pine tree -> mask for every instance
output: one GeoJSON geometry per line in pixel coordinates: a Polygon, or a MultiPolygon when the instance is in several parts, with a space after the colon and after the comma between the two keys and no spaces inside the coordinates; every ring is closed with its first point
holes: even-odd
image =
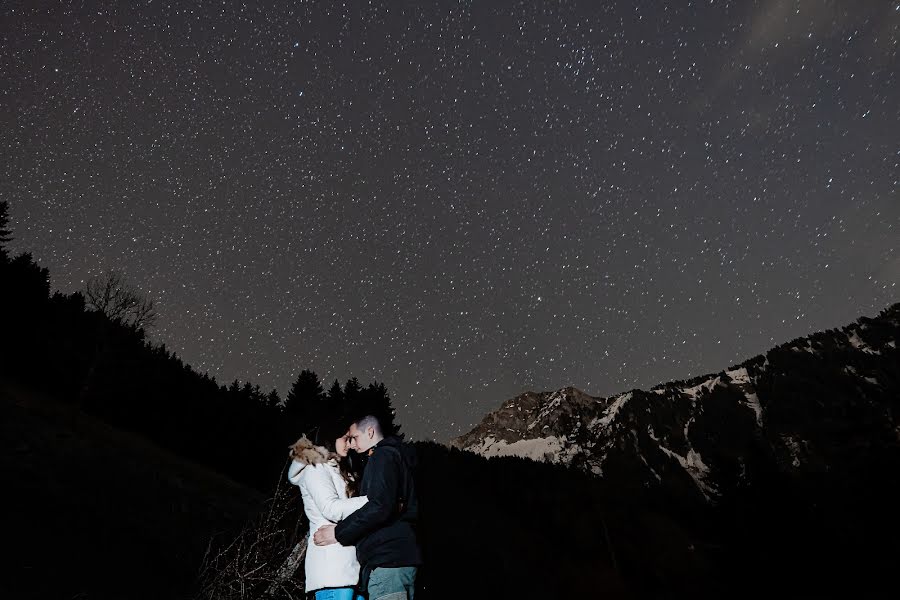
{"type": "Polygon", "coordinates": [[[299,375],[287,395],[284,404],[284,413],[288,420],[290,426],[298,435],[303,434],[308,435],[320,425],[323,415],[325,398],[323,389],[315,372],[308,370],[303,370],[299,375]]]}
{"type": "Polygon", "coordinates": [[[350,412],[344,392],[338,380],[335,380],[325,396],[323,411],[323,419],[334,420],[346,420],[350,412]]]}
{"type": "Polygon", "coordinates": [[[343,404],[344,397],[342,388],[338,380],[335,379],[327,394],[327,401],[330,405],[339,406],[343,404]]]}
{"type": "Polygon", "coordinates": [[[389,394],[384,383],[372,382],[363,390],[359,393],[358,410],[359,413],[370,414],[377,417],[382,427],[383,432],[385,436],[394,435],[400,435],[400,425],[394,423],[395,412],[392,406],[389,394]]]}
{"type": "Polygon", "coordinates": [[[384,435],[399,435],[400,426],[394,423],[395,412],[392,406],[389,394],[384,384],[376,382],[370,383],[366,388],[362,387],[357,378],[348,379],[342,391],[336,380],[329,394],[341,399],[334,403],[343,406],[339,412],[348,422],[370,414],[377,417],[382,426],[384,435]]]}
{"type": "Polygon", "coordinates": [[[13,238],[11,234],[11,230],[8,229],[9,218],[8,211],[8,201],[0,201],[0,259],[5,260],[7,256],[6,246],[13,238]]]}
{"type": "Polygon", "coordinates": [[[357,401],[362,388],[357,378],[353,377],[346,382],[343,391],[345,401],[352,405],[357,401]]]}
{"type": "Polygon", "coordinates": [[[362,399],[362,387],[357,378],[353,377],[346,382],[343,389],[342,410],[343,414],[351,420],[365,415],[362,399]]]}

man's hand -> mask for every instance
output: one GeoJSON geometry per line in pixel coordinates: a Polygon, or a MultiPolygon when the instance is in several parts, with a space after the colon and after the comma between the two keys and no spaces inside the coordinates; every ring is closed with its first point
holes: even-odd
{"type": "Polygon", "coordinates": [[[335,525],[331,524],[327,525],[324,525],[315,532],[313,537],[315,545],[324,546],[337,543],[334,533],[335,525]]]}

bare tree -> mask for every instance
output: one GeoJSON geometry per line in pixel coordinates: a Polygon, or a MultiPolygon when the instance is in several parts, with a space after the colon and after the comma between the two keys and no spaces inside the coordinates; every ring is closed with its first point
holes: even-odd
{"type": "Polygon", "coordinates": [[[89,307],[102,313],[111,321],[133,327],[137,329],[153,327],[156,323],[157,317],[154,301],[141,294],[138,290],[128,283],[120,272],[111,270],[100,276],[91,278],[87,283],[85,289],[85,297],[89,307]]]}
{"type": "Polygon", "coordinates": [[[210,547],[201,567],[195,600],[302,600],[305,596],[305,583],[302,576],[308,538],[308,527],[304,526],[299,535],[291,535],[297,524],[293,521],[297,518],[296,505],[299,499],[296,489],[283,483],[287,469],[286,465],[278,481],[274,496],[269,503],[269,507],[248,524],[234,540],[217,551],[210,547]],[[295,543],[291,538],[299,538],[295,543]]]}
{"type": "Polygon", "coordinates": [[[84,378],[78,397],[78,407],[84,407],[86,400],[93,390],[97,371],[102,364],[113,358],[110,354],[109,323],[115,323],[131,327],[137,331],[152,327],[156,323],[157,315],[153,301],[145,296],[128,283],[120,272],[111,270],[104,274],[90,279],[86,284],[84,293],[87,306],[107,317],[98,321],[94,339],[95,349],[84,378]]]}

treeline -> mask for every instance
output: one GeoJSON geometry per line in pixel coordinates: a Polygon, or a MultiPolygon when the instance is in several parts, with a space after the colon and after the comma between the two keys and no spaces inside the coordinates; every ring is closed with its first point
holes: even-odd
{"type": "Polygon", "coordinates": [[[49,271],[36,263],[30,254],[8,255],[8,244],[12,239],[7,202],[0,202],[0,357],[0,375],[48,392],[76,409],[95,415],[121,428],[137,432],[180,455],[206,465],[260,490],[272,488],[287,458],[287,446],[303,433],[314,437],[320,420],[330,414],[376,413],[392,432],[399,432],[387,387],[376,381],[363,386],[355,377],[342,384],[335,380],[326,392],[314,371],[302,370],[284,398],[249,382],[222,384],[206,373],[199,373],[163,344],[149,341],[145,328],[148,315],[152,316],[152,302],[135,296],[121,277],[110,273],[99,279],[107,294],[89,298],[83,292],[51,294],[49,271]],[[137,320],[127,310],[126,301],[136,302],[145,309],[137,320]]]}

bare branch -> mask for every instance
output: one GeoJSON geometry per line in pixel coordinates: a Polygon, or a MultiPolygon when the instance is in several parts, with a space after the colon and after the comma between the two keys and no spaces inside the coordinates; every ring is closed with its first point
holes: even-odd
{"type": "Polygon", "coordinates": [[[100,312],[112,321],[118,323],[138,329],[151,327],[155,325],[158,317],[153,300],[146,297],[126,281],[121,273],[117,271],[111,270],[100,276],[91,278],[87,283],[84,292],[88,307],[100,312]]]}
{"type": "Polygon", "coordinates": [[[218,552],[208,551],[201,570],[196,600],[302,600],[305,596],[302,574],[308,536],[304,534],[292,549],[290,540],[298,508],[298,496],[293,486],[282,486],[283,472],[268,509],[264,511],[233,540],[218,552]]]}

